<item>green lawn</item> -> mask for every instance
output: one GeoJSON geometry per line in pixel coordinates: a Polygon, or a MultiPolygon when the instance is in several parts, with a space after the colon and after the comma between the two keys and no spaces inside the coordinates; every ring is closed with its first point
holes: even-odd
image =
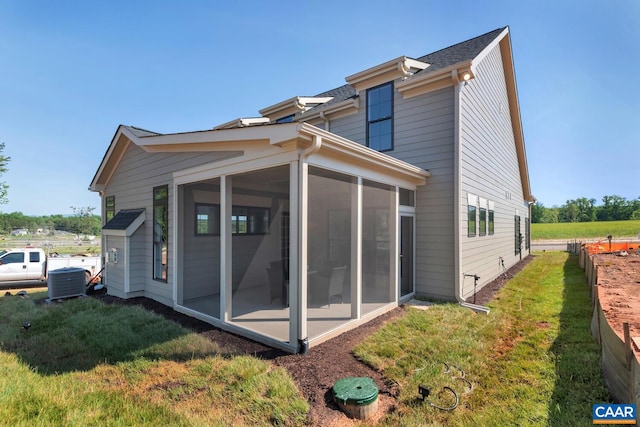
{"type": "Polygon", "coordinates": [[[384,425],[422,426],[427,425],[477,426],[591,426],[591,404],[609,400],[601,375],[598,349],[589,329],[591,313],[589,291],[575,257],[558,251],[541,254],[503,288],[490,305],[491,311],[488,315],[475,313],[456,304],[437,304],[425,311],[409,308],[405,317],[384,327],[356,348],[356,356],[383,372],[399,389],[399,410],[385,418],[384,425]],[[453,395],[443,387],[449,387],[458,393],[460,404],[455,410],[447,411],[431,406],[449,407],[456,403],[453,395]],[[419,384],[428,386],[432,393],[426,403],[418,396],[419,384]]]}
{"type": "Polygon", "coordinates": [[[531,236],[533,240],[556,239],[565,239],[569,240],[578,239],[606,239],[608,235],[612,235],[614,239],[625,238],[637,238],[640,233],[640,220],[629,220],[627,221],[605,221],[574,223],[539,223],[531,224],[531,236]]]}
{"type": "MultiPolygon", "coordinates": [[[[81,298],[48,305],[35,302],[47,296],[43,291],[24,299],[17,296],[0,296],[0,424],[15,426],[52,425],[77,426],[186,425],[305,425],[308,406],[286,371],[265,360],[231,354],[208,340],[139,307],[109,306],[91,298],[81,298]],[[33,325],[26,331],[21,325],[26,320],[33,325]]],[[[576,257],[562,252],[548,252],[536,255],[535,259],[503,288],[491,304],[489,315],[479,314],[455,304],[436,304],[424,311],[411,308],[398,321],[389,323],[354,349],[358,358],[382,371],[390,383],[397,384],[396,410],[382,418],[381,425],[524,426],[591,426],[591,405],[609,400],[600,371],[598,348],[590,334],[591,309],[588,289],[576,257]],[[432,392],[426,403],[418,396],[418,385],[426,385],[432,392]],[[456,402],[446,386],[458,393],[459,407],[449,411],[430,406],[450,407],[456,402]]]]}
{"type": "Polygon", "coordinates": [[[113,426],[272,425],[276,424],[303,425],[308,408],[286,370],[252,357],[229,354],[206,339],[141,308],[105,305],[92,298],[82,298],[49,305],[36,303],[37,299],[46,297],[46,293],[39,292],[26,299],[15,296],[2,296],[0,300],[0,424],[14,426],[54,425],[75,426],[113,426]],[[23,321],[30,321],[32,325],[27,331],[22,328],[23,321]]]}

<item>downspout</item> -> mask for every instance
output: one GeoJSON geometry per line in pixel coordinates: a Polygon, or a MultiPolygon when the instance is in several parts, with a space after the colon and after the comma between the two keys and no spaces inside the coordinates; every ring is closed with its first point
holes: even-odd
{"type": "Polygon", "coordinates": [[[330,132],[330,123],[329,118],[326,117],[324,111],[322,111],[319,113],[319,117],[323,120],[325,124],[324,129],[325,130],[328,132],[330,132]]]}
{"type": "Polygon", "coordinates": [[[461,164],[462,146],[460,140],[460,111],[462,87],[466,82],[461,83],[458,77],[458,70],[454,69],[451,73],[455,91],[454,102],[454,195],[454,251],[455,295],[456,299],[461,306],[469,308],[477,312],[488,314],[490,309],[484,306],[468,303],[464,300],[463,293],[462,283],[464,276],[461,260],[462,254],[460,226],[461,222],[461,193],[461,173],[462,169],[461,164]]]}
{"type": "MultiPolygon", "coordinates": [[[[306,227],[307,208],[307,204],[304,200],[307,189],[303,183],[307,181],[303,179],[305,165],[308,157],[320,150],[322,143],[322,138],[318,135],[313,135],[312,145],[300,152],[298,159],[298,202],[300,207],[298,210],[299,219],[298,224],[298,240],[306,245],[308,238],[306,227]]],[[[298,292],[297,316],[299,324],[297,329],[299,334],[297,352],[304,355],[308,350],[308,336],[300,336],[302,322],[307,320],[302,317],[303,312],[302,305],[306,300],[306,292],[303,296],[298,292]]],[[[299,276],[298,284],[302,283],[302,277],[307,274],[307,252],[306,248],[299,248],[299,255],[301,259],[298,260],[299,266],[298,268],[299,276]]]]}

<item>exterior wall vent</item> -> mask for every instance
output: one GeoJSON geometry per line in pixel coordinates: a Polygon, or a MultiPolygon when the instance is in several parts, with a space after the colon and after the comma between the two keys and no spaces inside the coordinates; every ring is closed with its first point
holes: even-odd
{"type": "Polygon", "coordinates": [[[53,300],[57,299],[81,296],[85,296],[86,282],[86,273],[84,269],[75,267],[67,267],[50,271],[49,270],[47,282],[48,287],[49,303],[53,300]]]}

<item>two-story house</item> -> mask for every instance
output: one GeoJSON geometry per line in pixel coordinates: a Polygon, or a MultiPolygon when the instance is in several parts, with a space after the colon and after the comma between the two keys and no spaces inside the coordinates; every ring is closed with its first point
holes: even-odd
{"type": "MultiPolygon", "coordinates": [[[[531,195],[509,32],[506,27],[421,57],[402,56],[346,77],[346,84],[314,96],[296,96],[260,110],[260,117],[240,118],[203,131],[161,134],[130,126],[119,126],[89,188],[100,193],[102,201],[105,283],[109,293],[122,298],[145,296],[217,326],[288,351],[301,351],[369,320],[416,296],[463,301],[528,254],[531,195]]],[[[485,308],[467,304],[480,312],[485,308]]]]}

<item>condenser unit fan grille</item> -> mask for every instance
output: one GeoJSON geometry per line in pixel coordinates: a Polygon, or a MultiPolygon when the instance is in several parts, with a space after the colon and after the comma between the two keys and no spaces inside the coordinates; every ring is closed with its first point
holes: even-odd
{"type": "Polygon", "coordinates": [[[85,269],[73,267],[64,267],[66,268],[57,269],[49,272],[47,281],[49,300],[81,296],[85,295],[86,282],[86,274],[85,269]]]}

